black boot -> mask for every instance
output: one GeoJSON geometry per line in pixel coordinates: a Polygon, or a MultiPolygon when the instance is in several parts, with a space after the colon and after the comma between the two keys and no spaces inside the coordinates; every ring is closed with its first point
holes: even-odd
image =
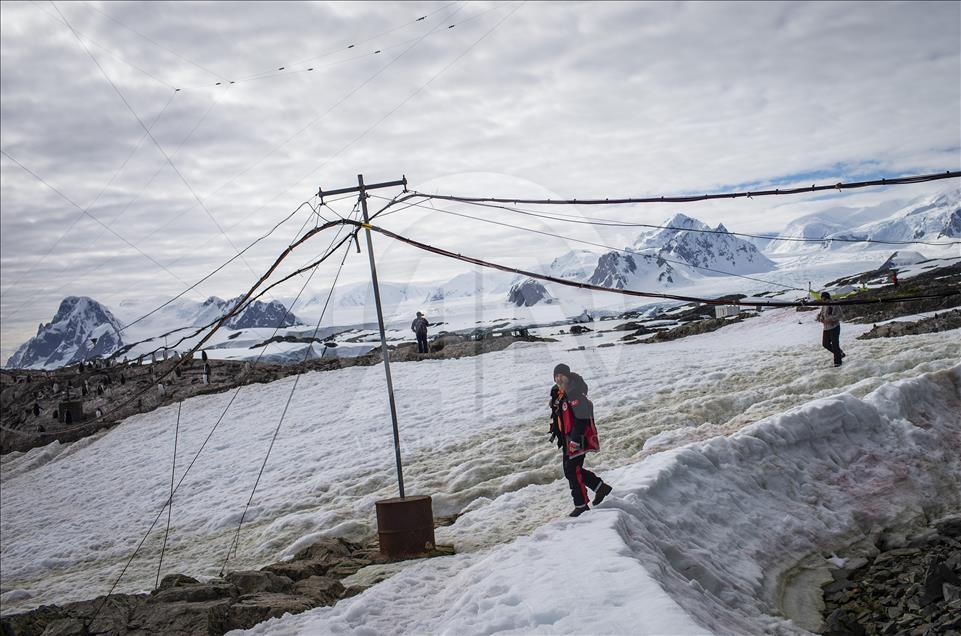
{"type": "Polygon", "coordinates": [[[612,491],[612,487],[606,484],[607,483],[602,483],[595,492],[595,496],[592,503],[596,506],[602,502],[612,491]]]}
{"type": "Polygon", "coordinates": [[[588,505],[584,505],[575,507],[574,510],[569,513],[569,517],[578,517],[589,509],[588,505]]]}

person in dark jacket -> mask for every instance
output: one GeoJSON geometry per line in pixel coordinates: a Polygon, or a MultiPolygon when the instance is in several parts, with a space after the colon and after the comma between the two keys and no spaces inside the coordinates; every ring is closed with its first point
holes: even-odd
{"type": "Polygon", "coordinates": [[[421,312],[417,312],[416,317],[411,325],[411,329],[415,334],[418,346],[418,353],[424,354],[428,353],[427,330],[430,324],[421,312]]]}
{"type": "MultiPolygon", "coordinates": [[[[839,342],[840,332],[840,324],[842,316],[841,308],[836,305],[826,305],[821,308],[815,320],[823,324],[822,346],[833,354],[834,358],[834,366],[839,368],[842,364],[842,358],[847,355],[841,350],[839,342]]],[[[831,299],[829,292],[822,292],[821,296],[821,300],[828,301],[831,299]]]]}
{"type": "Polygon", "coordinates": [[[576,517],[588,510],[588,488],[596,494],[592,502],[595,506],[601,503],[613,489],[599,477],[583,467],[587,452],[597,452],[600,447],[594,419],[593,404],[587,397],[588,387],[581,375],[572,372],[566,364],[558,364],[554,370],[554,386],[551,391],[551,442],[555,441],[562,450],[564,474],[569,483],[575,507],[569,516],[576,517]]]}

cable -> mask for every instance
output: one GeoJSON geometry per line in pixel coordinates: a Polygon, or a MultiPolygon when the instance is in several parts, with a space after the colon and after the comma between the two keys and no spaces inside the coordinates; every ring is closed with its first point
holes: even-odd
{"type": "MultiPolygon", "coordinates": [[[[108,599],[116,588],[129,566],[139,552],[147,538],[159,520],[166,506],[166,502],[158,512],[155,518],[130,557],[119,575],[99,605],[91,618],[85,623],[85,627],[89,627],[98,616],[108,599]]],[[[238,395],[243,385],[241,384],[237,388],[221,415],[213,426],[181,477],[168,500],[172,502],[173,495],[177,492],[214,433],[219,426],[226,414],[238,395]]],[[[184,356],[174,367],[158,380],[155,383],[160,381],[180,365],[188,356],[184,356]]],[[[251,368],[251,370],[258,364],[267,348],[259,353],[251,368]]],[[[278,330],[285,320],[289,310],[287,310],[275,329],[274,334],[278,330]]],[[[321,261],[332,255],[337,247],[326,255],[321,261]]],[[[199,348],[198,344],[191,353],[199,348]]],[[[119,410],[123,405],[114,410],[119,410]]]]}
{"type": "Polygon", "coordinates": [[[725,299],[710,299],[698,297],[611,288],[568,280],[511,267],[460,254],[426,244],[379,227],[362,223],[360,226],[425,251],[480,266],[485,267],[574,288],[639,297],[658,298],[714,305],[732,305],[762,307],[812,307],[834,305],[868,305],[904,302],[934,298],[944,298],[961,294],[961,289],[953,289],[945,293],[916,295],[866,300],[838,300],[829,302],[819,301],[782,302],[760,301],[732,301],[725,299]]]}
{"type": "MultiPolygon", "coordinates": [[[[873,239],[856,239],[828,237],[814,238],[769,236],[722,230],[700,229],[683,227],[621,222],[603,218],[567,215],[560,213],[547,214],[505,205],[484,203],[475,201],[465,201],[466,204],[504,210],[530,216],[573,223],[601,226],[624,227],[638,227],[656,229],[739,236],[751,238],[764,239],[769,241],[798,242],[824,242],[828,241],[893,245],[911,245],[948,246],[961,244],[961,241],[939,242],[915,241],[888,241],[873,239]]],[[[416,193],[430,199],[431,195],[416,193]]]]}
{"type": "MultiPolygon", "coordinates": [[[[261,278],[243,295],[239,297],[238,302],[220,317],[200,328],[193,334],[184,337],[172,346],[175,347],[185,340],[197,335],[208,327],[212,327],[211,331],[182,356],[181,360],[160,376],[154,379],[150,385],[111,410],[88,422],[60,429],[57,433],[65,432],[95,425],[123,410],[173,373],[211,338],[228,320],[242,311],[252,302],[263,295],[270,289],[323,262],[345,243],[353,239],[356,232],[348,234],[334,245],[340,234],[340,229],[331,241],[331,245],[321,258],[300,270],[295,271],[264,289],[258,295],[254,296],[256,290],[294,250],[316,235],[332,227],[354,226],[361,227],[359,221],[348,219],[342,219],[337,221],[332,221],[309,231],[302,237],[290,245],[276,258],[273,264],[261,278]]],[[[389,208],[390,204],[374,214],[371,220],[389,208]]],[[[285,307],[284,320],[293,309],[285,307]]],[[[121,354],[115,351],[111,358],[121,354]]],[[[260,360],[259,355],[255,362],[260,360]]]]}
{"type": "MultiPolygon", "coordinates": [[[[186,187],[234,250],[239,250],[223,229],[212,213],[203,202],[191,185],[173,162],[160,143],[153,135],[140,117],[132,107],[126,98],[106,72],[96,58],[88,49],[82,39],[52,0],[51,4],[74,35],[84,50],[92,60],[110,85],[130,112],[145,131],[171,168],[175,172],[186,187]]],[[[241,258],[242,262],[254,273],[245,259],[241,258]]]]}
{"type": "MultiPolygon", "coordinates": [[[[388,46],[384,46],[372,52],[365,53],[317,67],[317,66],[296,70],[291,69],[286,65],[275,70],[252,76],[238,81],[243,82],[257,81],[267,79],[271,79],[328,68],[377,55],[386,51],[402,47],[420,38],[412,38],[388,46]]],[[[447,26],[447,30],[467,24],[482,17],[490,12],[502,9],[508,3],[493,6],[470,17],[447,26]]],[[[438,26],[433,32],[442,31],[438,26]]]]}
{"type": "Polygon", "coordinates": [[[122,27],[135,34],[156,47],[188,63],[202,71],[211,75],[222,81],[229,81],[227,78],[201,65],[196,62],[157,42],[146,35],[123,22],[117,18],[103,11],[89,2],[83,2],[89,7],[122,27]]]}
{"type": "MultiPolygon", "coordinates": [[[[118,53],[106,46],[98,42],[82,31],[77,30],[77,32],[84,36],[89,43],[101,50],[120,62],[144,75],[154,81],[175,92],[179,90],[171,84],[159,78],[137,65],[131,62],[118,53]]],[[[46,11],[38,2],[31,0],[36,7],[48,17],[64,24],[67,24],[63,18],[46,11]]]]}
{"type": "Polygon", "coordinates": [[[194,289],[201,284],[216,274],[247,251],[263,240],[267,238],[277,229],[300,211],[306,205],[310,207],[308,202],[304,202],[286,217],[278,223],[265,234],[255,240],[246,247],[206,275],[170,299],[159,306],[124,326],[119,330],[122,332],[164,308],[194,289]]]}
{"type": "Polygon", "coordinates": [[[421,204],[409,204],[408,207],[415,206],[449,215],[457,216],[487,223],[561,239],[566,241],[579,243],[603,248],[608,250],[633,256],[653,258],[662,261],[685,267],[689,267],[762,283],[768,285],[782,287],[790,290],[805,291],[800,288],[750,276],[738,274],[704,266],[696,265],[682,261],[672,260],[659,255],[655,257],[607,245],[526,227],[499,221],[492,220],[440,208],[433,207],[429,208],[421,204]]]}
{"type": "Polygon", "coordinates": [[[422,195],[429,198],[462,202],[479,202],[550,205],[614,205],[638,203],[684,203],[720,199],[751,198],[764,196],[789,195],[831,190],[842,190],[881,186],[916,184],[961,177],[961,171],[948,171],[939,173],[856,182],[819,186],[813,184],[809,187],[696,195],[688,196],[674,196],[590,199],[536,199],[458,196],[450,195],[422,195]]]}
{"type": "Polygon", "coordinates": [[[178,405],[174,444],[173,456],[171,472],[170,493],[170,497],[166,505],[168,513],[167,522],[163,543],[159,560],[155,585],[155,589],[159,588],[160,577],[163,559],[169,534],[172,511],[172,503],[174,492],[175,473],[177,452],[177,446],[179,435],[179,427],[182,405],[182,399],[178,405]]]}
{"type": "MultiPolygon", "coordinates": [[[[0,299],[25,278],[29,276],[53,251],[70,232],[84,215],[78,215],[42,256],[29,267],[27,271],[11,284],[0,295],[0,299]]],[[[89,211],[93,208],[113,182],[125,168],[130,160],[140,148],[147,135],[143,135],[138,142],[94,199],[85,209],[89,211]]],[[[176,96],[174,91],[166,103],[151,123],[151,128],[156,126],[176,96]]],[[[109,221],[106,225],[112,225],[119,215],[109,221]]]]}
{"type": "MultiPolygon", "coordinates": [[[[247,502],[242,513],[235,536],[228,548],[226,557],[220,570],[219,577],[223,575],[231,554],[231,548],[235,556],[239,544],[241,528],[260,481],[273,447],[285,418],[291,401],[303,372],[297,372],[294,381],[275,430],[247,502]]],[[[301,364],[306,363],[313,348],[313,344],[334,291],[345,262],[350,250],[345,248],[342,260],[333,281],[321,313],[307,347],[301,364]]],[[[297,297],[298,299],[303,292],[313,275],[313,271],[305,283],[297,297]]]]}
{"type": "Polygon", "coordinates": [[[171,271],[104,223],[99,219],[77,204],[55,187],[51,185],[38,175],[9,154],[7,151],[0,149],[1,153],[13,162],[63,199],[72,205],[104,228],[127,245],[132,248],[180,282],[186,284],[184,281],[171,271]]]}

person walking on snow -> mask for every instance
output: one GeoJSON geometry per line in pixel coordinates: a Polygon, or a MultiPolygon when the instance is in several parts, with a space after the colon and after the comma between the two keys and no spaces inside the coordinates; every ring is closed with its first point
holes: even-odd
{"type": "Polygon", "coordinates": [[[418,346],[418,353],[424,354],[428,353],[427,330],[430,324],[421,312],[417,312],[416,317],[411,325],[411,329],[415,334],[418,346]]]}
{"type": "Polygon", "coordinates": [[[600,447],[594,419],[593,404],[587,397],[588,387],[581,375],[572,372],[567,364],[559,364],[554,369],[555,386],[551,389],[551,441],[556,441],[563,453],[563,471],[569,483],[575,507],[569,516],[576,517],[589,509],[587,489],[594,491],[595,495],[592,503],[598,506],[612,491],[612,487],[605,483],[597,475],[583,467],[586,453],[598,451],[600,447]]]}
{"type": "MultiPolygon", "coordinates": [[[[841,308],[836,305],[823,305],[815,319],[823,324],[823,329],[822,346],[834,354],[834,366],[839,368],[842,364],[842,358],[847,355],[841,350],[839,342],[840,328],[840,324],[842,316],[841,308]]],[[[821,292],[821,301],[829,301],[831,297],[828,292],[821,292]]]]}

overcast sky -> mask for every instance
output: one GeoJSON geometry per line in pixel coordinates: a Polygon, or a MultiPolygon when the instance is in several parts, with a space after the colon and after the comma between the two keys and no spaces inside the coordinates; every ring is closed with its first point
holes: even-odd
{"type": "MultiPolygon", "coordinates": [[[[413,189],[445,193],[597,197],[663,195],[955,170],[961,165],[961,3],[720,3],[512,3],[2,2],[1,278],[2,360],[53,315],[65,295],[89,295],[109,305],[174,295],[256,239],[319,190],[355,186],[358,172],[370,183],[407,177],[413,189]]],[[[549,261],[567,248],[560,242],[411,207],[383,220],[389,228],[462,252],[522,265],[549,261]]],[[[736,231],[777,231],[795,217],[832,205],[859,205],[944,188],[944,182],[895,192],[860,192],[851,196],[606,209],[603,216],[657,223],[678,211],[736,231]]],[[[306,207],[272,237],[197,290],[192,298],[236,296],[250,284],[309,217],[306,207]]],[[[419,255],[379,238],[376,245],[383,280],[442,279],[465,270],[457,264],[419,255]]],[[[525,225],[626,245],[631,232],[587,230],[514,218],[525,225]]],[[[345,282],[366,279],[366,257],[349,257],[345,282]]],[[[296,259],[300,264],[327,244],[320,238],[296,259]]],[[[334,268],[319,270],[313,285],[323,289],[334,268]]],[[[346,215],[351,202],[333,204],[346,215]]]]}

